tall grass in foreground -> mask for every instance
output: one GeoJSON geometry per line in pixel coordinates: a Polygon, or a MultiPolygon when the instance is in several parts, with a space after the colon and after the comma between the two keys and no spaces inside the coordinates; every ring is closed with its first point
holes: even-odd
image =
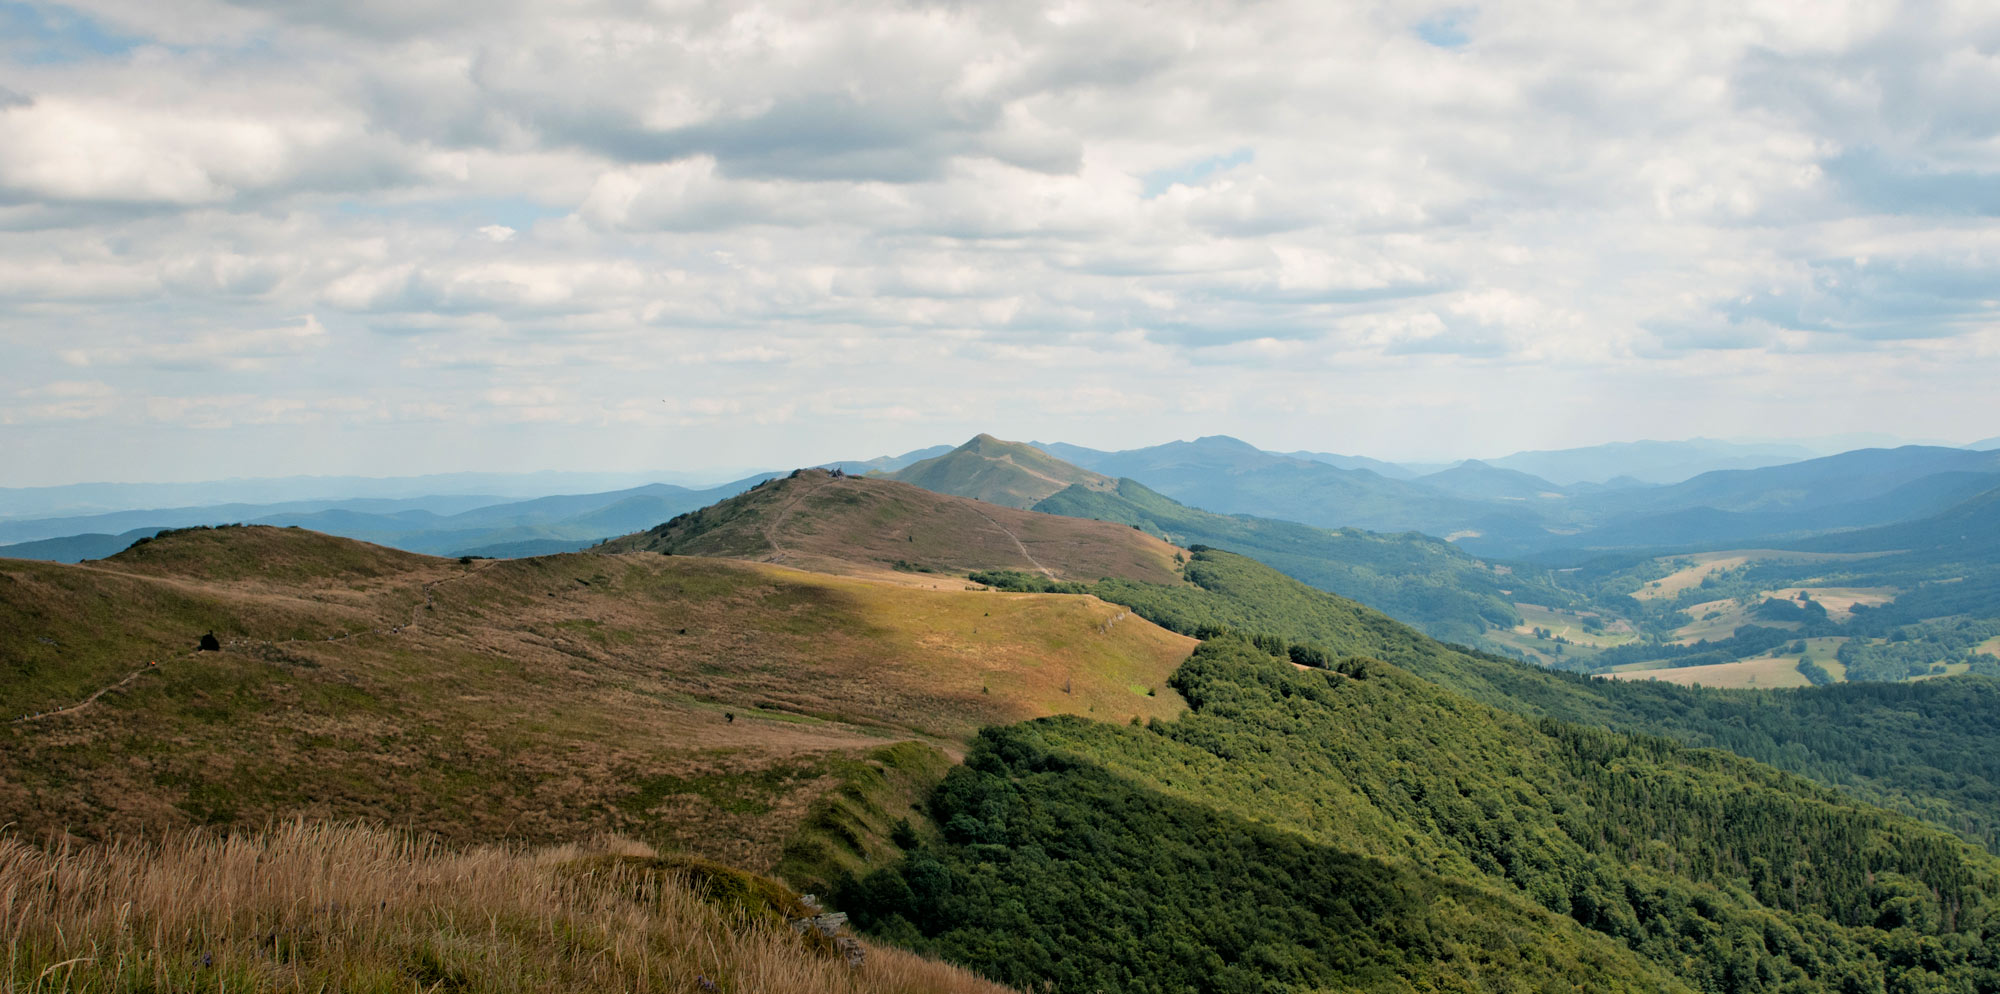
{"type": "Polygon", "coordinates": [[[1004,991],[959,969],[893,949],[873,948],[856,968],[787,926],[781,914],[742,899],[718,900],[688,873],[601,847],[540,850],[489,848],[463,851],[368,828],[296,824],[256,835],[180,835],[163,840],[44,849],[0,837],[0,992],[252,991],[851,992],[855,994],[1004,991]]]}

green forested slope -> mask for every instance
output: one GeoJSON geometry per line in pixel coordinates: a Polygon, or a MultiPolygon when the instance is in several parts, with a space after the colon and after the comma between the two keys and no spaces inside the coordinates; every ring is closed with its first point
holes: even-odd
{"type": "Polygon", "coordinates": [[[1268,990],[1326,986],[1417,990],[1666,989],[1659,972],[1706,991],[1988,991],[2000,986],[1996,860],[1945,834],[1727,754],[1498,712],[1381,663],[1346,667],[1365,676],[1299,669],[1232,635],[1208,641],[1174,678],[1193,712],[1143,729],[1057,719],[992,730],[931,803],[942,836],[843,895],[865,925],[1018,983],[1053,978],[1061,989],[1268,990]],[[1366,965],[1381,962],[1411,985],[1399,988],[1366,965]],[[1216,962],[1258,965],[1253,972],[1203,971],[1216,962]]]}
{"type": "Polygon", "coordinates": [[[2000,680],[1961,676],[1906,685],[1853,685],[1780,691],[1717,691],[1646,681],[1623,682],[1555,672],[1433,641],[1368,608],[1304,585],[1248,558],[1214,549],[1196,549],[1184,572],[1194,585],[1167,586],[1112,580],[1089,585],[1088,590],[1172,629],[1200,636],[1231,629],[1336,657],[1355,653],[1380,658],[1485,704],[1518,714],[1668,737],[1687,745],[1719,747],[1837,787],[1865,800],[1926,819],[2000,852],[2000,720],[2000,680]]]}
{"type": "Polygon", "coordinates": [[[1515,600],[1562,606],[1573,598],[1534,571],[1500,571],[1444,541],[1417,533],[1384,534],[1349,528],[1334,530],[1246,515],[1224,515],[1189,507],[1129,479],[1120,479],[1115,490],[1072,485],[1033,506],[1035,511],[1133,524],[1176,543],[1218,545],[1253,558],[1308,584],[1358,601],[1439,638],[1476,644],[1492,626],[1512,627],[1521,623],[1515,600]]]}

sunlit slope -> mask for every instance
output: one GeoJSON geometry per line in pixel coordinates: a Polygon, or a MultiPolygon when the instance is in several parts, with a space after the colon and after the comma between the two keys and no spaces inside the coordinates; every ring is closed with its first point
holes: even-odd
{"type": "Polygon", "coordinates": [[[912,464],[892,474],[889,478],[941,493],[964,496],[1021,509],[1031,508],[1040,501],[1073,485],[1096,491],[1109,491],[1117,485],[1112,478],[1069,464],[1027,444],[1001,440],[984,433],[948,453],[912,464]]]}
{"type": "Polygon", "coordinates": [[[857,571],[956,574],[994,568],[1030,571],[1062,579],[1091,581],[1110,576],[1163,584],[1178,582],[1174,546],[1125,525],[1032,513],[879,478],[838,476],[819,470],[801,470],[787,478],[772,480],[738,496],[599,547],[603,552],[649,551],[767,561],[825,572],[852,573],[857,571]]]}
{"type": "Polygon", "coordinates": [[[456,840],[556,840],[618,830],[663,846],[686,846],[755,870],[775,867],[830,791],[856,782],[905,806],[978,726],[1069,712],[1119,721],[1174,715],[1183,706],[1165,682],[1193,643],[1092,598],[915,588],[748,563],[652,554],[566,556],[470,563],[390,554],[308,533],[250,527],[157,539],[142,572],[122,571],[123,560],[80,566],[0,560],[0,613],[34,655],[0,672],[11,721],[0,732],[0,817],[31,833],[61,828],[87,837],[197,823],[260,825],[280,815],[355,818],[422,829],[456,840]],[[158,573],[189,538],[242,561],[212,581],[158,573]],[[193,652],[198,636],[213,630],[223,650],[193,652]]]}

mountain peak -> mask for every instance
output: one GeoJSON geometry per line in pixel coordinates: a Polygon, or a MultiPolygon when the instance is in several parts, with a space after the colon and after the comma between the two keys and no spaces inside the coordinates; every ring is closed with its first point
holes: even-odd
{"type": "Polygon", "coordinates": [[[975,498],[991,503],[1025,509],[1070,486],[1080,484],[1099,490],[1115,489],[1115,480],[1063,461],[1028,444],[1004,440],[983,432],[946,455],[914,463],[888,477],[940,493],[975,498]]]}
{"type": "Polygon", "coordinates": [[[1174,546],[1127,525],[1030,512],[923,488],[888,476],[835,476],[821,469],[802,469],[708,507],[597,547],[600,552],[668,551],[674,554],[767,561],[815,571],[870,576],[896,575],[896,571],[953,576],[984,569],[1021,570],[1066,580],[1088,581],[1110,576],[1159,583],[1178,582],[1174,546]]]}
{"type": "Polygon", "coordinates": [[[1222,435],[1199,436],[1190,444],[1210,449],[1248,451],[1256,452],[1260,451],[1254,445],[1232,436],[1222,435]]]}

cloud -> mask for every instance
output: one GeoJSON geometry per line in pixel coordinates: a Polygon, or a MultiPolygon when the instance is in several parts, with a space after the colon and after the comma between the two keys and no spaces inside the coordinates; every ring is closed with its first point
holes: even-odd
{"type": "MultiPolygon", "coordinates": [[[[465,425],[462,451],[514,451],[477,426],[600,425],[603,436],[538,450],[622,457],[700,423],[699,448],[733,418],[789,416],[797,436],[931,423],[973,430],[993,411],[1062,410],[1141,432],[1165,428],[1133,405],[1203,404],[1188,433],[1365,429],[1415,446],[1457,405],[1494,434],[1618,425],[1620,412],[1717,383],[1811,367],[1829,383],[1867,380],[1878,395],[1976,379],[1950,352],[1992,361],[2000,140],[2000,13],[1979,4],[1581,8],[1540,0],[1476,7],[1419,0],[1364,6],[1093,2],[1044,6],[782,0],[748,4],[361,2],[81,0],[32,12],[65,28],[0,50],[0,396],[98,424],[340,424],[339,397],[364,397],[371,412],[465,425]],[[187,369],[229,380],[227,404],[160,390],[187,369]],[[29,387],[88,376],[114,399],[28,396],[29,387]]],[[[1807,424],[1846,417],[1842,388],[1803,386],[1781,414],[1807,424]]],[[[1965,400],[1884,418],[2000,420],[1969,386],[1965,400]]],[[[1688,431],[1731,434],[1730,423],[1692,405],[1688,431]]]]}
{"type": "Polygon", "coordinates": [[[76,367],[141,366],[162,371],[190,371],[223,370],[239,372],[265,369],[277,361],[323,348],[329,335],[314,316],[308,314],[299,325],[252,330],[203,332],[182,340],[152,343],[136,342],[112,346],[66,349],[59,353],[64,362],[76,367]]]}
{"type": "Polygon", "coordinates": [[[394,185],[415,176],[422,165],[368,136],[358,122],[308,117],[277,120],[249,113],[193,112],[97,99],[47,98],[0,109],[0,190],[44,202],[163,204],[185,207],[225,203],[243,194],[283,189],[318,190],[363,189],[394,185]]]}

